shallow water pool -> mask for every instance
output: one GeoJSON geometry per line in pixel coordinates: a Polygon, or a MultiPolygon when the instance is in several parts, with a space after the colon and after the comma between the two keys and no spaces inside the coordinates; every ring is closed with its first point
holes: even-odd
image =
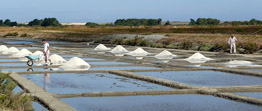
{"type": "Polygon", "coordinates": [[[119,76],[111,74],[103,73],[78,74],[74,74],[70,73],[66,74],[51,74],[45,73],[47,74],[31,74],[33,75],[27,74],[22,75],[35,83],[47,91],[53,93],[65,94],[72,93],[78,93],[95,92],[116,91],[133,91],[154,90],[163,90],[172,89],[167,87],[166,87],[137,80],[119,76]]]}
{"type": "Polygon", "coordinates": [[[220,110],[227,111],[261,111],[261,106],[258,106],[241,103],[224,99],[211,96],[197,95],[163,95],[159,96],[138,96],[116,97],[104,97],[92,98],[88,97],[70,98],[62,98],[61,100],[70,105],[79,111],[88,111],[86,110],[95,111],[222,111],[220,110]]]}
{"type": "Polygon", "coordinates": [[[213,71],[173,71],[169,72],[136,72],[143,75],[146,75],[160,78],[170,80],[188,84],[196,86],[230,86],[249,85],[262,85],[262,78],[258,77],[248,76],[238,75],[229,73],[213,71]]]}

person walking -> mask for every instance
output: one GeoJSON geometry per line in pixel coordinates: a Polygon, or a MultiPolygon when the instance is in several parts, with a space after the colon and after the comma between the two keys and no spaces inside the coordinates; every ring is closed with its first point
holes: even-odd
{"type": "Polygon", "coordinates": [[[230,46],[230,53],[234,52],[233,51],[233,49],[235,54],[236,52],[236,46],[237,38],[233,35],[229,38],[228,43],[230,46]]]}
{"type": "Polygon", "coordinates": [[[44,52],[45,62],[45,66],[49,65],[47,64],[47,60],[49,60],[50,64],[51,66],[52,64],[52,63],[50,59],[49,58],[50,53],[50,49],[49,42],[48,44],[44,38],[42,41],[42,42],[44,45],[44,52]]]}

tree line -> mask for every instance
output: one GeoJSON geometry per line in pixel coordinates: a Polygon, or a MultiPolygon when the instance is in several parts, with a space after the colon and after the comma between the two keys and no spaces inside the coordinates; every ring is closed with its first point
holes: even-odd
{"type": "Polygon", "coordinates": [[[117,26],[139,26],[143,25],[150,26],[161,25],[162,19],[118,19],[113,23],[117,26]]]}
{"type": "Polygon", "coordinates": [[[249,21],[227,21],[222,24],[226,25],[230,25],[234,26],[241,25],[262,25],[262,21],[260,20],[252,19],[249,21]]]}
{"type": "Polygon", "coordinates": [[[262,21],[260,20],[252,19],[249,21],[226,21],[222,23],[221,22],[220,20],[211,18],[198,18],[197,20],[191,19],[190,20],[189,26],[190,25],[230,25],[234,26],[241,25],[262,25],[262,21]]]}
{"type": "MultiPolygon", "coordinates": [[[[154,26],[161,25],[162,21],[162,19],[137,19],[133,18],[135,19],[117,19],[114,23],[110,23],[103,25],[93,22],[87,22],[85,25],[89,27],[104,26],[154,26]]],[[[199,25],[203,26],[208,25],[230,25],[234,26],[239,25],[262,25],[262,20],[252,19],[249,21],[229,21],[221,22],[220,20],[213,18],[199,18],[195,20],[194,19],[190,19],[189,25],[193,26],[195,25],[199,25]]],[[[19,24],[16,22],[11,21],[10,19],[2,20],[0,18],[0,26],[41,26],[45,27],[50,26],[62,26],[60,22],[55,18],[46,18],[42,19],[35,19],[29,22],[27,25],[23,24],[19,24]]],[[[171,24],[168,20],[164,25],[166,26],[171,24]]]]}
{"type": "Polygon", "coordinates": [[[45,19],[41,19],[37,20],[39,19],[34,19],[34,20],[29,22],[28,25],[31,26],[42,26],[46,27],[49,26],[61,26],[60,22],[55,18],[43,18],[45,19]]]}
{"type": "Polygon", "coordinates": [[[189,26],[190,25],[219,25],[220,24],[220,20],[211,18],[198,18],[197,20],[191,19],[190,20],[189,26]]]}
{"type": "Polygon", "coordinates": [[[13,22],[9,19],[4,20],[6,21],[0,20],[0,26],[17,26],[17,22],[13,22]]]}

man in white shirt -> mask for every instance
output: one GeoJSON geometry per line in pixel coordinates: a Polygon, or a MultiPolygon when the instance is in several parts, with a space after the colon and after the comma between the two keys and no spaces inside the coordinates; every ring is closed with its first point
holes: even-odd
{"type": "Polygon", "coordinates": [[[230,46],[230,52],[231,54],[233,49],[235,54],[236,52],[236,44],[237,40],[235,36],[233,35],[229,38],[228,43],[230,46]]]}
{"type": "Polygon", "coordinates": [[[52,63],[50,59],[49,59],[50,51],[49,42],[48,44],[44,38],[42,41],[42,42],[44,45],[44,52],[45,62],[45,66],[47,66],[47,60],[49,60],[50,64],[51,66],[52,64],[52,63]]]}

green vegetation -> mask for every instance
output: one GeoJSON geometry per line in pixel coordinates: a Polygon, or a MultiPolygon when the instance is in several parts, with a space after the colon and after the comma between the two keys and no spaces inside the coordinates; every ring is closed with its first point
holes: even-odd
{"type": "Polygon", "coordinates": [[[43,21],[43,20],[34,19],[34,20],[29,22],[28,25],[31,26],[41,26],[41,25],[43,21]]]}
{"type": "Polygon", "coordinates": [[[26,95],[22,92],[15,94],[13,91],[17,85],[16,84],[9,76],[8,74],[4,74],[0,72],[0,110],[5,110],[22,111],[34,111],[34,108],[32,106],[32,100],[33,100],[31,96],[26,95]]]}
{"type": "Polygon", "coordinates": [[[0,26],[17,26],[17,22],[11,22],[11,20],[9,19],[4,20],[6,21],[0,20],[0,26]]]}
{"type": "Polygon", "coordinates": [[[140,25],[152,26],[161,25],[161,23],[162,19],[119,19],[115,21],[115,25],[118,26],[142,26],[140,25]]]}
{"type": "Polygon", "coordinates": [[[48,26],[61,26],[61,25],[57,19],[55,18],[45,18],[41,24],[41,26],[47,27],[48,26]]]}
{"type": "Polygon", "coordinates": [[[194,19],[190,19],[190,21],[189,25],[219,25],[220,21],[221,20],[209,18],[199,18],[195,21],[194,19]]]}
{"type": "Polygon", "coordinates": [[[42,20],[35,19],[32,21],[30,21],[28,25],[31,26],[45,26],[43,27],[51,26],[58,27],[56,26],[61,26],[60,22],[55,18],[44,18],[43,20],[41,19],[42,20]]]}
{"type": "Polygon", "coordinates": [[[165,26],[171,25],[170,21],[168,20],[165,24],[165,26]]]}
{"type": "Polygon", "coordinates": [[[21,37],[30,37],[32,36],[26,33],[24,33],[19,36],[21,37]]]}
{"type": "Polygon", "coordinates": [[[18,32],[10,32],[6,34],[5,33],[4,37],[13,36],[14,37],[18,36],[18,32]]]}
{"type": "Polygon", "coordinates": [[[252,19],[249,21],[227,21],[222,24],[226,25],[230,25],[234,26],[243,25],[262,25],[262,21],[260,20],[252,19]]]}
{"type": "Polygon", "coordinates": [[[251,54],[257,52],[259,49],[258,45],[256,43],[250,42],[244,42],[246,43],[241,43],[237,46],[239,46],[239,50],[237,50],[241,53],[246,54],[251,54]]]}
{"type": "Polygon", "coordinates": [[[84,25],[90,27],[94,27],[99,26],[97,23],[89,22],[88,22],[84,25]]]}

